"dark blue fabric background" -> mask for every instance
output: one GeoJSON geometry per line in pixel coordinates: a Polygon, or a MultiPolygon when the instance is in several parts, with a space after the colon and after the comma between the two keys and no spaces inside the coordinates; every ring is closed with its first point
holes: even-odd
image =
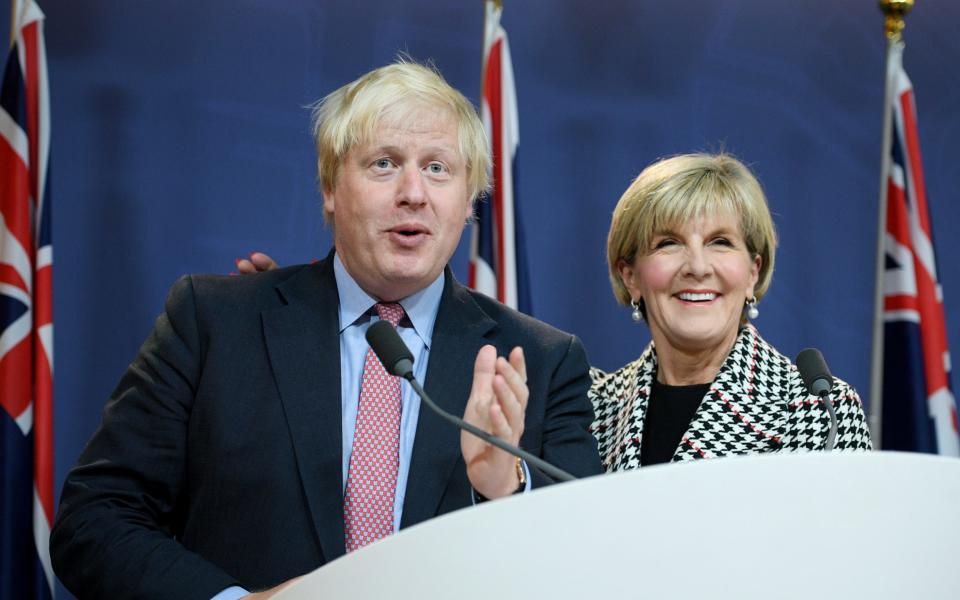
{"type": "MultiPolygon", "coordinates": [[[[582,337],[594,364],[612,369],[637,356],[649,337],[612,298],[605,274],[604,244],[609,215],[620,194],[641,168],[658,157],[695,150],[729,150],[752,165],[766,189],[782,241],[772,291],[760,306],[759,331],[791,357],[808,344],[822,348],[835,373],[868,394],[885,50],[881,15],[873,0],[749,0],[662,2],[643,0],[507,0],[504,23],[510,36],[519,97],[521,133],[520,198],[527,231],[534,315],[582,337]]],[[[482,7],[480,0],[444,1],[169,0],[164,2],[46,0],[48,56],[52,94],[55,275],[57,484],[97,425],[103,403],[160,311],[167,287],[182,272],[230,272],[234,258],[255,249],[267,249],[284,264],[325,256],[331,239],[321,222],[306,104],[402,52],[434,60],[452,84],[477,100],[481,59],[482,7]]],[[[908,21],[905,63],[916,88],[922,146],[952,346],[960,349],[960,268],[955,228],[960,220],[959,6],[955,0],[920,0],[908,21]]],[[[453,258],[459,278],[466,278],[466,242],[453,258]]]]}

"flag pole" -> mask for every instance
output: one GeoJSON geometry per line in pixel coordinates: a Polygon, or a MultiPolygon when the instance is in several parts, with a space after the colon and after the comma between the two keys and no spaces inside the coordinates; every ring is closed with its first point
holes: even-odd
{"type": "Polygon", "coordinates": [[[12,49],[15,44],[18,16],[18,8],[19,0],[10,0],[10,27],[9,44],[8,49],[12,49]]]}
{"type": "MultiPolygon", "coordinates": [[[[492,192],[494,188],[490,187],[480,195],[486,194],[486,199],[479,196],[475,199],[474,209],[471,221],[471,239],[470,264],[468,278],[468,286],[474,289],[481,290],[496,297],[495,275],[492,289],[488,289],[492,282],[487,281],[488,277],[481,273],[485,271],[481,266],[480,251],[482,231],[480,222],[481,214],[479,203],[483,200],[489,203],[493,202],[492,192]]],[[[479,76],[480,83],[478,101],[478,111],[488,135],[488,151],[493,155],[493,140],[488,127],[488,116],[485,111],[486,105],[486,79],[490,37],[493,26],[492,6],[494,13],[502,10],[502,0],[480,0],[483,7],[482,40],[480,57],[481,61],[479,76]]],[[[491,173],[495,172],[491,161],[491,173]]]]}
{"type": "Polygon", "coordinates": [[[885,30],[887,41],[881,158],[880,188],[878,212],[878,228],[875,275],[874,320],[873,324],[870,389],[870,406],[868,423],[875,448],[882,449],[883,365],[884,351],[884,287],[887,198],[892,128],[892,107],[895,81],[892,61],[895,53],[899,53],[903,45],[902,32],[905,26],[904,17],[914,6],[914,0],[879,0],[878,4],[885,17],[885,30]]]}
{"type": "Polygon", "coordinates": [[[481,54],[480,92],[479,97],[480,97],[481,113],[482,111],[482,105],[485,92],[485,85],[487,61],[487,33],[489,25],[488,20],[489,14],[488,5],[493,4],[494,9],[502,12],[502,0],[481,0],[484,8],[483,37],[483,46],[481,54]]]}

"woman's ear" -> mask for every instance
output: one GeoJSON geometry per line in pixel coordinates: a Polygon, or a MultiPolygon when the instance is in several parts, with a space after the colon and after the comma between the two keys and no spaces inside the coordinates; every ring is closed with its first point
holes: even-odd
{"type": "Polygon", "coordinates": [[[631,299],[638,301],[642,298],[642,293],[636,279],[636,271],[633,265],[622,259],[617,261],[617,268],[621,281],[628,291],[630,295],[631,299]]]}
{"type": "Polygon", "coordinates": [[[746,299],[749,300],[755,296],[755,288],[759,279],[759,272],[762,266],[762,258],[759,254],[755,254],[750,269],[750,284],[746,291],[746,299]]]}

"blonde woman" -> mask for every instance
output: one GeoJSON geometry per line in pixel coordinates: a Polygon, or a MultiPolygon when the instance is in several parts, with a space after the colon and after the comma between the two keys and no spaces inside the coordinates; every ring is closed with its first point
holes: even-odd
{"type": "MultiPolygon", "coordinates": [[[[646,168],[627,189],[616,206],[608,236],[607,255],[610,278],[617,301],[632,308],[633,320],[646,322],[653,339],[637,360],[608,375],[595,369],[590,394],[596,417],[591,429],[598,441],[605,470],[618,471],[653,464],[742,454],[823,449],[831,423],[823,403],[808,393],[795,366],[762,338],[749,319],[757,317],[757,305],[769,288],[775,260],[776,236],[767,203],[759,183],[746,166],[728,154],[686,154],[662,160],[646,168]]],[[[871,449],[871,443],[859,396],[851,386],[836,379],[831,396],[839,419],[835,449],[871,449]]]]}

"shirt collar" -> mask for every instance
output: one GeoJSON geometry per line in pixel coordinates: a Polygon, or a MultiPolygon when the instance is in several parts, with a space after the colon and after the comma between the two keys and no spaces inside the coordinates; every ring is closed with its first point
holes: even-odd
{"type": "MultiPolygon", "coordinates": [[[[439,276],[427,287],[399,301],[414,329],[428,349],[432,340],[432,333],[439,307],[445,280],[445,273],[441,272],[439,276]]],[[[363,317],[367,316],[372,306],[378,302],[361,288],[348,272],[337,254],[334,254],[334,272],[340,301],[339,310],[339,329],[340,333],[363,317]]]]}

